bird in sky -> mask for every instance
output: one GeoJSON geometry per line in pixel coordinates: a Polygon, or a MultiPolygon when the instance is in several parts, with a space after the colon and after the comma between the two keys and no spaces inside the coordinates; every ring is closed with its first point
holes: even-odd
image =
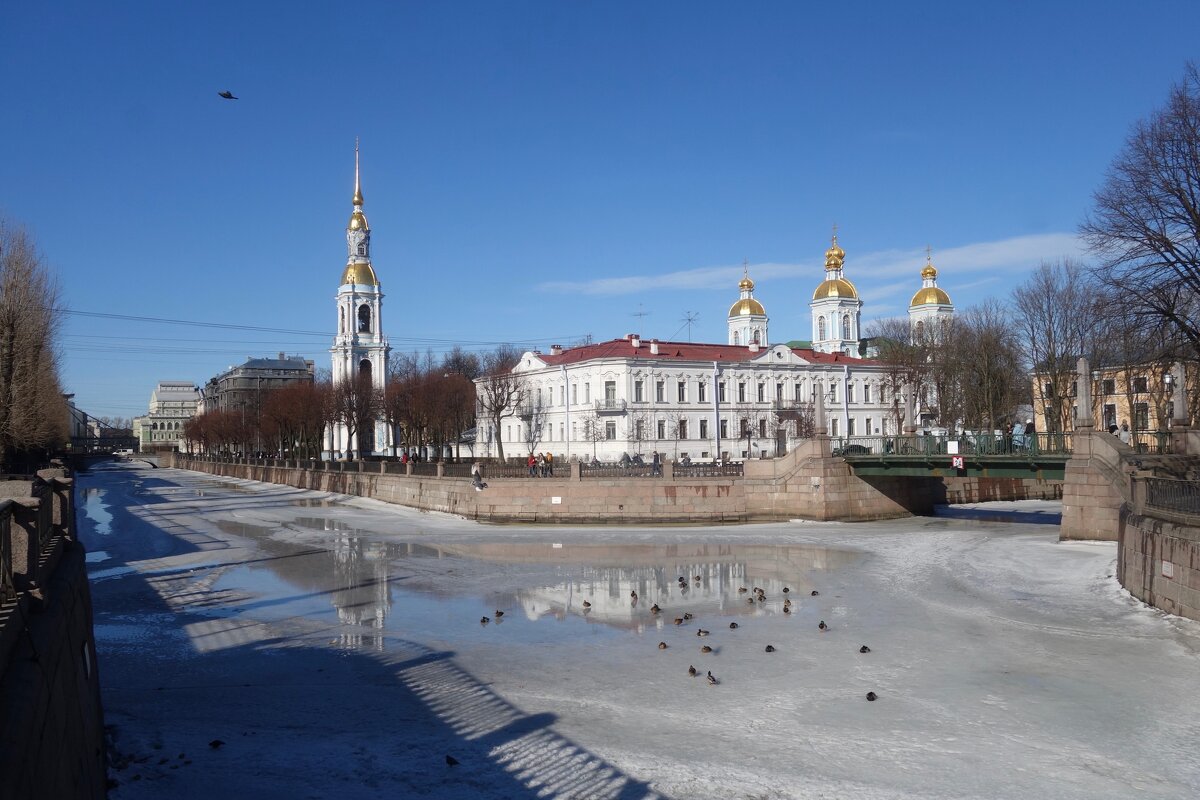
{"type": "Polygon", "coordinates": [[[229,100],[235,100],[240,99],[234,95],[230,91],[226,90],[224,91],[218,92],[218,95],[223,98],[229,100]]]}

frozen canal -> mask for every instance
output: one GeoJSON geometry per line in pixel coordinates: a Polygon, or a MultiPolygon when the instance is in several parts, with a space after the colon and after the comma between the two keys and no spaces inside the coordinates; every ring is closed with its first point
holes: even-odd
{"type": "Polygon", "coordinates": [[[1200,795],[1200,625],[1160,614],[1129,599],[1112,578],[1115,545],[1059,542],[1046,503],[1008,507],[1018,523],[980,520],[976,509],[951,509],[952,516],[869,524],[770,524],[734,527],[580,528],[490,526],[358,500],[137,465],[80,475],[80,530],[89,553],[105,714],[115,739],[114,798],[534,798],[1194,798],[1200,795]]]}

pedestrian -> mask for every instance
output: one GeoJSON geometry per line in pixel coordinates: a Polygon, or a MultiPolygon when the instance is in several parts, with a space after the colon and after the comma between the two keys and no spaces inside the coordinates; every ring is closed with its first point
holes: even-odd
{"type": "Polygon", "coordinates": [[[539,477],[547,477],[547,472],[546,461],[544,453],[539,452],[537,459],[539,477]]]}
{"type": "Polygon", "coordinates": [[[401,456],[400,463],[406,465],[409,460],[409,456],[407,451],[404,451],[401,456]]]}
{"type": "Polygon", "coordinates": [[[1127,421],[1122,421],[1121,428],[1119,434],[1119,438],[1122,443],[1129,446],[1131,439],[1131,433],[1127,421]]]}
{"type": "Polygon", "coordinates": [[[477,460],[473,465],[471,470],[472,482],[476,491],[481,491],[488,486],[482,479],[481,465],[477,460]]]}
{"type": "Polygon", "coordinates": [[[553,462],[553,456],[551,452],[547,452],[545,455],[546,470],[549,477],[554,477],[553,462]]]}
{"type": "Polygon", "coordinates": [[[652,467],[651,474],[655,476],[661,476],[661,463],[659,454],[657,450],[654,450],[652,454],[651,467],[652,467]]]}
{"type": "Polygon", "coordinates": [[[535,454],[531,452],[529,455],[527,462],[528,472],[529,477],[537,477],[537,460],[535,454]]]}

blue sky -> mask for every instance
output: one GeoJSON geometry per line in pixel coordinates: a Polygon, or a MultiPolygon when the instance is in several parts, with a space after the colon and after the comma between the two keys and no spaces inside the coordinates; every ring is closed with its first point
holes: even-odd
{"type": "Polygon", "coordinates": [[[67,314],[62,342],[64,383],[91,414],[128,416],[143,411],[157,379],[204,380],[248,356],[288,351],[328,364],[353,178],[353,140],[361,137],[363,181],[375,266],[385,289],[384,328],[396,350],[515,341],[537,345],[625,334],[686,339],[685,312],[698,312],[694,341],[725,341],[725,316],[746,258],[776,339],[809,338],[809,304],[834,222],[868,319],[904,312],[929,244],[944,287],[960,308],[1007,292],[1041,261],[1078,253],[1074,231],[1132,124],[1160,105],[1188,59],[1199,58],[1200,3],[850,3],[558,2],[364,3],[8,3],[0,14],[0,68],[6,90],[0,137],[0,214],[31,229],[62,284],[65,307],[75,311],[261,327],[289,333],[178,325],[67,314]]]}

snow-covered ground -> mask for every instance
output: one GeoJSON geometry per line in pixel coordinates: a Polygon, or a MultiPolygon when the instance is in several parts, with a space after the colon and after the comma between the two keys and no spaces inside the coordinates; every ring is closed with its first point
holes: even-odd
{"type": "MultiPolygon", "coordinates": [[[[785,523],[729,527],[545,527],[484,525],[367,501],[134,465],[81,475],[81,531],[88,548],[106,718],[115,731],[115,797],[748,798],[1193,798],[1200,788],[1200,625],[1159,613],[1130,599],[1112,577],[1116,547],[1110,543],[1059,543],[1054,525],[987,521],[989,507],[948,509],[948,516],[866,524],[785,523]]],[[[1025,503],[1002,509],[1019,517],[1056,514],[1055,504],[1025,503]]]]}

